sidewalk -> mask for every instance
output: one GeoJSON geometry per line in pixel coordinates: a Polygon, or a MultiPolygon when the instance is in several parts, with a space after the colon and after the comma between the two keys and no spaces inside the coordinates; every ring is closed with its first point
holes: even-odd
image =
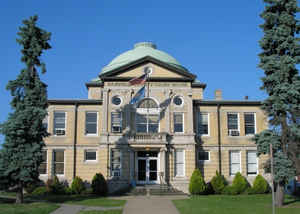
{"type": "MultiPolygon", "coordinates": [[[[179,214],[179,213],[171,201],[177,199],[182,199],[189,198],[186,196],[126,196],[122,197],[112,197],[115,199],[128,200],[123,209],[123,214],[139,214],[141,213],[146,214],[179,214]]],[[[83,210],[119,210],[123,207],[95,207],[76,205],[62,204],[60,208],[50,214],[76,214],[83,210]]]]}
{"type": "Polygon", "coordinates": [[[179,214],[179,213],[174,205],[173,206],[172,200],[177,199],[182,199],[189,198],[186,196],[141,196],[137,197],[127,198],[127,202],[123,210],[123,214],[141,214],[139,213],[148,214],[179,214]]]}

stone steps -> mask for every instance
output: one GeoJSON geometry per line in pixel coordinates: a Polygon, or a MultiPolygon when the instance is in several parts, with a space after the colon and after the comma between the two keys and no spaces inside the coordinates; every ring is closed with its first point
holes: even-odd
{"type": "Polygon", "coordinates": [[[131,191],[126,194],[128,195],[166,195],[187,195],[187,194],[183,192],[165,184],[161,185],[152,185],[136,186],[135,188],[131,189],[131,191]]]}

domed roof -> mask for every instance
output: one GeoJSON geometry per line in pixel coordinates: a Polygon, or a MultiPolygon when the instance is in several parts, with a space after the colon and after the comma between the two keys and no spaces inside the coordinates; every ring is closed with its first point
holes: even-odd
{"type": "Polygon", "coordinates": [[[128,51],[114,58],[107,66],[103,67],[101,74],[103,74],[120,67],[128,64],[137,60],[145,57],[148,56],[152,57],[158,60],[185,71],[187,71],[175,58],[164,52],[156,49],[156,45],[152,43],[148,42],[142,42],[134,45],[134,49],[128,51]]]}

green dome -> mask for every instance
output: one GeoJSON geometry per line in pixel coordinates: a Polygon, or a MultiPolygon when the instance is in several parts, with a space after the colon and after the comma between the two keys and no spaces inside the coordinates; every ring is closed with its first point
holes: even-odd
{"type": "Polygon", "coordinates": [[[128,51],[114,58],[108,65],[103,68],[101,74],[103,74],[120,67],[128,64],[144,57],[149,56],[166,63],[170,65],[178,68],[182,70],[187,71],[175,58],[164,52],[156,49],[156,45],[152,43],[148,42],[142,42],[134,45],[134,49],[128,51]]]}

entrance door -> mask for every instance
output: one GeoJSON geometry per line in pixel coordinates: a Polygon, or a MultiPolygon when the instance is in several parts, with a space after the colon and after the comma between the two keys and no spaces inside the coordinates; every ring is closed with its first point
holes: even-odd
{"type": "Polygon", "coordinates": [[[138,171],[137,174],[137,182],[141,184],[155,184],[159,183],[158,174],[158,153],[156,152],[138,152],[137,167],[138,171]]]}

